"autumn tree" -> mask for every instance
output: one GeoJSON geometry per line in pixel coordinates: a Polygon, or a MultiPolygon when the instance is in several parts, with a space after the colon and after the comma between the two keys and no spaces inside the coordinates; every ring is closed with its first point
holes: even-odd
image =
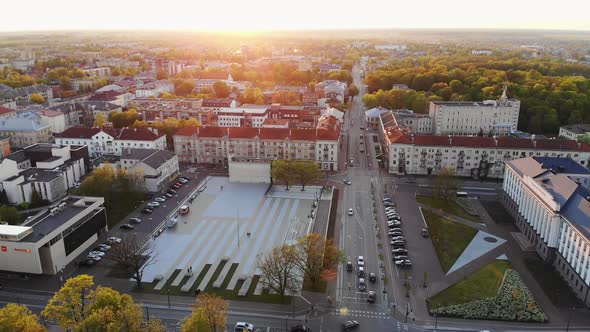
{"type": "Polygon", "coordinates": [[[204,319],[210,330],[208,331],[216,331],[219,326],[220,329],[224,329],[226,325],[228,306],[228,302],[222,298],[216,295],[207,293],[202,293],[197,297],[194,309],[200,312],[199,315],[203,315],[204,319]]]}
{"type": "Polygon", "coordinates": [[[41,314],[48,319],[57,322],[59,326],[65,329],[71,328],[76,331],[80,330],[86,316],[86,299],[94,285],[93,277],[88,275],[84,274],[68,279],[64,285],[49,301],[47,305],[41,314]]]}
{"type": "Polygon", "coordinates": [[[175,94],[179,96],[186,96],[192,93],[192,92],[195,88],[195,81],[192,79],[185,79],[181,80],[175,80],[175,94]]]}
{"type": "Polygon", "coordinates": [[[262,91],[258,88],[247,88],[244,92],[244,93],[240,95],[239,99],[240,103],[245,104],[263,104],[264,102],[264,96],[262,91]]]}
{"type": "Polygon", "coordinates": [[[231,90],[228,86],[224,81],[216,81],[213,85],[213,90],[217,98],[227,98],[231,92],[231,90]]]}
{"type": "Polygon", "coordinates": [[[283,302],[287,291],[295,294],[299,288],[299,281],[297,273],[297,256],[295,246],[288,245],[284,245],[280,247],[274,248],[269,252],[258,256],[258,267],[261,272],[261,281],[264,285],[273,290],[280,295],[283,302]]]}
{"type": "Polygon", "coordinates": [[[106,122],[106,120],[104,115],[101,111],[101,113],[98,113],[95,115],[94,124],[93,126],[99,128],[103,128],[106,122]]]}
{"type": "Polygon", "coordinates": [[[311,233],[306,236],[299,239],[295,247],[297,257],[296,264],[305,277],[308,284],[312,289],[318,289],[324,271],[334,269],[337,265],[341,254],[339,249],[333,245],[332,240],[327,240],[315,233],[311,233]]]}
{"type": "Polygon", "coordinates": [[[271,175],[274,181],[280,181],[286,185],[286,190],[289,190],[289,186],[293,178],[293,166],[291,161],[287,160],[274,160],[271,165],[271,175]]]}
{"type": "Polygon", "coordinates": [[[29,308],[24,305],[8,303],[4,308],[0,308],[0,331],[10,332],[14,331],[25,332],[42,332],[47,330],[39,321],[39,317],[32,312],[29,308]]]}
{"type": "Polygon", "coordinates": [[[132,108],[124,112],[110,112],[108,118],[109,122],[112,122],[115,128],[122,128],[131,126],[136,120],[141,120],[142,118],[138,113],[136,109],[132,108]]]}
{"type": "Polygon", "coordinates": [[[305,191],[305,185],[309,184],[321,177],[321,171],[317,163],[313,161],[299,160],[292,162],[292,173],[293,177],[297,179],[302,187],[301,191],[305,191]]]}
{"type": "Polygon", "coordinates": [[[123,238],[121,242],[112,248],[109,255],[107,258],[114,262],[121,271],[126,274],[126,276],[136,281],[136,285],[139,290],[142,287],[141,282],[143,274],[145,269],[156,262],[156,254],[149,244],[144,245],[136,235],[130,235],[123,238]]]}
{"type": "Polygon", "coordinates": [[[184,319],[181,323],[181,332],[207,332],[211,331],[208,322],[204,307],[194,307],[190,315],[184,319]]]}
{"type": "Polygon", "coordinates": [[[43,104],[45,103],[45,99],[41,94],[37,93],[33,93],[30,97],[30,101],[33,103],[38,104],[43,104]]]}
{"type": "Polygon", "coordinates": [[[439,198],[443,198],[447,200],[452,197],[458,188],[459,182],[455,174],[455,170],[451,168],[444,167],[435,177],[433,183],[433,190],[434,196],[439,198]]]}
{"type": "Polygon", "coordinates": [[[351,84],[348,89],[349,91],[349,95],[351,98],[351,102],[354,98],[354,97],[358,96],[359,92],[359,90],[357,86],[353,84],[351,84]]]}

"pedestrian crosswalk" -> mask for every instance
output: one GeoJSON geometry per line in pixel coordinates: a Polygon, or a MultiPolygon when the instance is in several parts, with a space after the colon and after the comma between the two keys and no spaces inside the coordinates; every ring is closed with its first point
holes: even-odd
{"type": "Polygon", "coordinates": [[[391,320],[392,318],[384,312],[371,311],[365,310],[338,309],[335,309],[330,312],[330,315],[338,316],[355,317],[375,318],[380,319],[384,319],[391,320]]]}

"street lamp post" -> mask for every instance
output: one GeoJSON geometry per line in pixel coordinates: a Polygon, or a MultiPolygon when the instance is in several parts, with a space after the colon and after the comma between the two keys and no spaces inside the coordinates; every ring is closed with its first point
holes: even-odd
{"type": "Polygon", "coordinates": [[[168,307],[171,308],[170,297],[169,288],[167,288],[167,293],[168,307]]]}

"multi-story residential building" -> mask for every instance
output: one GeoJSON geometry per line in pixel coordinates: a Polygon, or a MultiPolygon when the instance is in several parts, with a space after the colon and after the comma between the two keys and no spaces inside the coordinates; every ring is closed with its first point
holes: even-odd
{"type": "Polygon", "coordinates": [[[559,136],[562,137],[573,140],[577,140],[580,136],[586,135],[590,135],[590,124],[573,124],[571,125],[561,126],[559,132],[559,136]]]}
{"type": "Polygon", "coordinates": [[[207,72],[201,74],[199,78],[195,80],[195,92],[201,92],[205,89],[213,89],[214,84],[219,81],[224,82],[229,85],[233,83],[233,78],[230,73],[220,72],[207,72]]]}
{"type": "Polygon", "coordinates": [[[457,176],[467,176],[475,178],[502,178],[504,174],[504,163],[509,160],[531,156],[546,157],[564,157],[571,158],[584,167],[590,167],[590,146],[566,140],[537,139],[533,137],[529,139],[506,137],[453,136],[439,136],[410,134],[406,129],[382,127],[379,132],[379,136],[383,145],[383,152],[386,159],[389,172],[396,174],[436,174],[443,168],[454,169],[457,176]]]}
{"type": "Polygon", "coordinates": [[[517,129],[520,106],[520,100],[507,99],[505,86],[502,96],[497,100],[486,100],[482,102],[448,101],[434,101],[430,103],[429,114],[432,120],[433,135],[475,135],[482,134],[486,135],[490,133],[497,136],[506,136],[517,129]]]}
{"type": "Polygon", "coordinates": [[[218,126],[225,127],[261,127],[263,122],[268,118],[267,108],[262,105],[257,108],[250,107],[246,108],[237,107],[235,108],[221,108],[216,113],[218,126]]]}
{"type": "Polygon", "coordinates": [[[174,93],[174,85],[171,81],[164,80],[157,81],[145,84],[140,87],[138,86],[135,92],[136,98],[140,98],[159,97],[162,93],[168,92],[169,93],[174,93]]]}
{"type": "Polygon", "coordinates": [[[365,111],[365,124],[366,128],[373,129],[377,129],[379,128],[380,118],[381,115],[386,112],[391,112],[391,111],[380,106],[373,108],[365,111]]]}
{"type": "MultiPolygon", "coordinates": [[[[578,184],[575,179],[578,174],[561,174],[558,169],[545,167],[545,163],[533,158],[524,158],[506,162],[506,173],[503,185],[503,203],[515,219],[518,227],[543,260],[553,263],[556,269],[574,292],[586,305],[590,305],[590,265],[590,234],[588,230],[590,225],[590,191],[582,185],[578,184]]],[[[579,169],[583,177],[588,175],[587,169],[579,169]]],[[[554,166],[561,163],[555,161],[554,166]]],[[[569,170],[574,173],[578,170],[569,170]]]]}
{"type": "Polygon", "coordinates": [[[59,133],[63,132],[66,128],[66,123],[65,114],[61,111],[46,109],[34,112],[40,117],[41,122],[50,125],[50,129],[52,133],[59,133]]]}
{"type": "Polygon", "coordinates": [[[169,60],[161,58],[157,58],[155,62],[156,66],[156,72],[161,71],[165,72],[171,77],[173,77],[180,72],[185,69],[186,65],[187,64],[177,62],[172,60],[169,60]]]}
{"type": "Polygon", "coordinates": [[[208,99],[203,99],[202,104],[203,109],[207,111],[212,110],[216,112],[220,110],[222,108],[234,108],[238,105],[235,99],[227,98],[206,98],[208,99]]]}
{"type": "Polygon", "coordinates": [[[44,97],[44,98],[47,103],[51,103],[53,99],[53,91],[51,87],[44,84],[40,84],[29,86],[17,88],[12,88],[3,84],[0,84],[0,103],[2,100],[7,101],[29,100],[32,94],[39,94],[44,97]]]}
{"type": "Polygon", "coordinates": [[[24,202],[31,202],[33,192],[36,191],[42,199],[52,202],[66,195],[68,190],[86,174],[86,167],[84,155],[84,150],[73,153],[70,147],[50,144],[36,144],[13,153],[0,160],[0,187],[6,191],[10,203],[17,204],[24,202]]]}
{"type": "Polygon", "coordinates": [[[120,167],[141,177],[145,190],[152,192],[158,192],[167,187],[170,183],[179,173],[179,168],[178,157],[170,151],[153,149],[124,149],[120,157],[120,167]]]}
{"type": "Polygon", "coordinates": [[[160,134],[145,128],[102,129],[97,128],[73,127],[66,130],[55,138],[57,144],[68,145],[84,145],[88,146],[89,154],[90,158],[97,158],[104,154],[108,154],[121,155],[122,149],[129,148],[157,149],[162,150],[166,149],[166,138],[164,134],[160,134]]]}
{"type": "Polygon", "coordinates": [[[20,225],[0,225],[0,270],[19,273],[56,275],[89,248],[104,234],[108,231],[104,198],[100,197],[91,197],[69,196],[40,212],[20,225]]]}
{"type": "Polygon", "coordinates": [[[410,133],[419,134],[432,134],[432,120],[429,115],[425,114],[420,114],[416,113],[411,110],[401,109],[403,110],[396,110],[392,111],[392,115],[394,119],[396,124],[392,124],[408,129],[410,133]]]}
{"type": "Polygon", "coordinates": [[[113,90],[108,91],[100,92],[88,97],[87,101],[94,102],[107,102],[123,107],[127,107],[131,101],[135,98],[135,95],[131,93],[120,92],[113,90]]]}
{"type": "Polygon", "coordinates": [[[110,67],[97,67],[99,68],[95,68],[85,69],[83,70],[84,74],[91,77],[104,77],[111,76],[111,72],[112,72],[110,67]]]}
{"type": "Polygon", "coordinates": [[[343,102],[346,94],[347,84],[343,82],[336,80],[326,80],[315,85],[315,91],[322,93],[322,97],[329,101],[331,100],[339,102],[343,102]]]}
{"type": "Polygon", "coordinates": [[[323,171],[336,171],[338,167],[338,151],[340,130],[331,128],[322,129],[251,128],[229,127],[185,127],[177,132],[174,136],[174,146],[180,162],[221,164],[227,167],[229,155],[246,158],[275,159],[299,159],[316,161],[323,171]]]}
{"type": "Polygon", "coordinates": [[[135,109],[142,115],[144,120],[151,121],[159,119],[161,120],[170,117],[179,119],[188,118],[196,118],[200,121],[202,120],[203,106],[202,108],[203,100],[199,99],[173,99],[151,98],[137,98],[130,103],[130,107],[135,109]]]}
{"type": "Polygon", "coordinates": [[[30,145],[40,143],[47,143],[52,141],[51,125],[42,122],[39,116],[31,113],[27,113],[10,118],[0,119],[0,135],[9,136],[10,138],[10,145],[14,148],[23,148],[30,145]]]}

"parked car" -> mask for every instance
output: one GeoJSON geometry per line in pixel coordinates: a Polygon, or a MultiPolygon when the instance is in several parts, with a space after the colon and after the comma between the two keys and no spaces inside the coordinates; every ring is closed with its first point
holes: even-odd
{"type": "Polygon", "coordinates": [[[392,253],[395,254],[406,254],[408,252],[407,249],[403,248],[399,248],[395,249],[392,249],[392,253]]]}
{"type": "Polygon", "coordinates": [[[291,332],[310,332],[312,331],[310,327],[303,325],[297,325],[292,327],[291,328],[291,332]]]}
{"type": "Polygon", "coordinates": [[[88,258],[84,260],[79,262],[78,265],[81,266],[91,266],[95,265],[97,261],[94,260],[90,258],[88,258]]]}
{"type": "Polygon", "coordinates": [[[146,205],[149,207],[159,207],[160,205],[160,203],[155,201],[151,202],[146,205]]]}
{"type": "Polygon", "coordinates": [[[168,192],[166,193],[172,194],[170,195],[174,195],[178,192],[174,191],[176,190],[170,189],[166,191],[168,192]]]}
{"type": "Polygon", "coordinates": [[[358,256],[357,260],[357,264],[359,267],[362,266],[364,267],[364,257],[362,256],[358,256]]]}
{"type": "Polygon", "coordinates": [[[123,224],[119,227],[122,229],[126,230],[130,230],[134,229],[134,226],[130,224],[123,224]]]}
{"type": "Polygon", "coordinates": [[[114,237],[109,237],[107,240],[108,243],[113,244],[121,243],[121,238],[116,237],[112,236],[114,237]]]}
{"type": "Polygon", "coordinates": [[[395,237],[394,237],[390,240],[395,241],[405,241],[405,238],[402,236],[397,236],[395,237]]]}
{"type": "Polygon", "coordinates": [[[170,198],[174,197],[174,195],[170,193],[166,192],[168,193],[165,193],[164,196],[168,197],[166,198],[170,198]]]}
{"type": "Polygon", "coordinates": [[[171,186],[175,189],[179,189],[182,187],[180,185],[176,184],[175,184],[171,186]]]}
{"type": "Polygon", "coordinates": [[[395,261],[408,259],[408,256],[406,255],[396,255],[398,256],[394,256],[393,260],[395,260],[395,261]]]}
{"type": "Polygon", "coordinates": [[[167,200],[161,197],[156,197],[154,200],[157,202],[164,202],[167,200]]]}
{"type": "Polygon", "coordinates": [[[178,179],[178,182],[180,182],[184,184],[188,182],[188,180],[184,178],[182,178],[182,177],[178,179]]]}
{"type": "Polygon", "coordinates": [[[353,214],[353,209],[351,208],[349,208],[348,213],[349,216],[352,216],[353,214]]]}
{"type": "Polygon", "coordinates": [[[398,231],[402,232],[403,231],[402,229],[398,227],[393,227],[395,228],[390,228],[390,232],[394,231],[398,231]]]}
{"type": "Polygon", "coordinates": [[[354,329],[359,327],[359,325],[358,321],[354,320],[348,320],[344,322],[343,323],[343,329],[345,330],[349,330],[354,329]]]}
{"type": "Polygon", "coordinates": [[[405,241],[391,241],[390,244],[394,247],[405,247],[405,241]]]}
{"type": "Polygon", "coordinates": [[[422,237],[427,238],[429,237],[429,234],[427,229],[423,229],[421,230],[422,236],[422,237]]]}
{"type": "Polygon", "coordinates": [[[401,260],[395,261],[395,264],[402,267],[408,267],[412,266],[412,262],[408,259],[403,259],[405,260],[401,260]]]}
{"type": "Polygon", "coordinates": [[[143,208],[141,212],[145,214],[150,214],[154,211],[152,209],[148,208],[143,208]]]}
{"type": "Polygon", "coordinates": [[[392,202],[392,199],[387,197],[384,197],[383,200],[383,202],[392,202]]]}
{"type": "Polygon", "coordinates": [[[400,226],[401,224],[401,222],[397,221],[392,221],[388,222],[388,227],[392,228],[390,227],[400,226]]]}
{"type": "Polygon", "coordinates": [[[184,176],[182,176],[179,178],[188,182],[190,179],[191,178],[184,176]]]}
{"type": "Polygon", "coordinates": [[[403,233],[398,231],[396,232],[391,233],[391,231],[388,235],[391,237],[394,237],[403,236],[403,233]]]}
{"type": "Polygon", "coordinates": [[[90,259],[95,261],[96,262],[103,260],[101,256],[93,255],[89,255],[91,254],[87,255],[87,260],[90,259]]]}
{"type": "Polygon", "coordinates": [[[344,179],[343,182],[344,184],[351,185],[351,181],[350,181],[346,179],[344,179]]]}
{"type": "Polygon", "coordinates": [[[237,322],[234,328],[234,331],[237,332],[242,332],[247,331],[249,332],[254,331],[254,325],[246,322],[237,322]]]}
{"type": "Polygon", "coordinates": [[[106,250],[110,250],[111,248],[112,247],[108,244],[104,243],[103,244],[99,244],[98,247],[103,248],[106,250]]]}
{"type": "Polygon", "coordinates": [[[132,223],[138,224],[141,223],[141,219],[134,217],[133,217],[128,220],[132,223]]]}
{"type": "Polygon", "coordinates": [[[105,252],[109,250],[104,247],[100,246],[97,247],[96,247],[92,250],[94,251],[96,251],[105,252]]]}
{"type": "Polygon", "coordinates": [[[103,257],[105,256],[105,253],[101,251],[92,251],[88,254],[91,255],[93,255],[103,257]]]}

